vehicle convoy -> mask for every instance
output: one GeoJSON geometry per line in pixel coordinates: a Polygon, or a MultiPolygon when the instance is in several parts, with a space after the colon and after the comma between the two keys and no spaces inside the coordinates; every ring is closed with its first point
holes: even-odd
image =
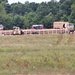
{"type": "Polygon", "coordinates": [[[19,35],[23,34],[22,29],[21,31],[20,27],[14,26],[13,29],[13,35],[19,35]]]}
{"type": "Polygon", "coordinates": [[[0,35],[16,35],[29,34],[59,34],[70,33],[74,33],[74,24],[73,23],[65,22],[54,22],[53,24],[53,28],[51,29],[44,29],[44,25],[43,24],[39,25],[32,25],[31,29],[22,29],[19,27],[15,26],[14,25],[13,30],[4,30],[4,26],[2,25],[0,25],[0,35]]]}
{"type": "Polygon", "coordinates": [[[65,29],[66,33],[71,33],[72,32],[73,34],[74,30],[74,24],[73,23],[65,22],[54,22],[53,25],[53,29],[65,29]]]}
{"type": "Polygon", "coordinates": [[[32,25],[32,28],[31,29],[37,29],[35,31],[33,30],[32,33],[33,34],[39,34],[38,30],[43,29],[44,29],[44,25],[40,24],[42,25],[32,25]]]}

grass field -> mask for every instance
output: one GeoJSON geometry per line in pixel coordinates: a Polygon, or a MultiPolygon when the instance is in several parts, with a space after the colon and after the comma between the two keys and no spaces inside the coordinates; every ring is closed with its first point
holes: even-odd
{"type": "Polygon", "coordinates": [[[43,35],[37,34],[39,35],[25,35],[17,36],[19,35],[15,36],[10,35],[8,36],[0,36],[0,75],[75,75],[75,35],[73,34],[59,34],[43,35]]]}

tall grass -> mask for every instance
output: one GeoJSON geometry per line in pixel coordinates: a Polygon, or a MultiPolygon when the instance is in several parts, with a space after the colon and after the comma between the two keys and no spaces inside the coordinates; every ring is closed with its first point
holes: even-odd
{"type": "Polygon", "coordinates": [[[0,74],[11,75],[14,74],[20,74],[20,73],[25,75],[29,74],[29,73],[33,75],[33,73],[39,74],[37,73],[42,72],[58,72],[56,71],[61,72],[68,72],[72,74],[75,70],[75,35],[61,34],[53,34],[49,35],[45,34],[47,35],[30,35],[14,36],[1,36],[0,39],[0,74]]]}

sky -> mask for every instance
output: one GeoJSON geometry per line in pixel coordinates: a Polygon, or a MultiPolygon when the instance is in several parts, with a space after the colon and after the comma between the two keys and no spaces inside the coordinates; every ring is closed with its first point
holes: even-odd
{"type": "MultiPolygon", "coordinates": [[[[32,2],[40,3],[43,2],[47,2],[51,0],[8,0],[9,5],[10,4],[19,2],[24,3],[27,1],[32,2]]],[[[56,0],[58,1],[60,0],[56,0]]]]}

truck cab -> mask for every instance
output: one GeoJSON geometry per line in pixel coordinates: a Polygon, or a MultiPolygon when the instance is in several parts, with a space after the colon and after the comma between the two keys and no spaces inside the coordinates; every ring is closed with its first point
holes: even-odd
{"type": "Polygon", "coordinates": [[[72,33],[75,31],[74,30],[74,24],[72,23],[68,23],[67,25],[66,23],[66,27],[69,33],[73,32],[72,33]]]}

